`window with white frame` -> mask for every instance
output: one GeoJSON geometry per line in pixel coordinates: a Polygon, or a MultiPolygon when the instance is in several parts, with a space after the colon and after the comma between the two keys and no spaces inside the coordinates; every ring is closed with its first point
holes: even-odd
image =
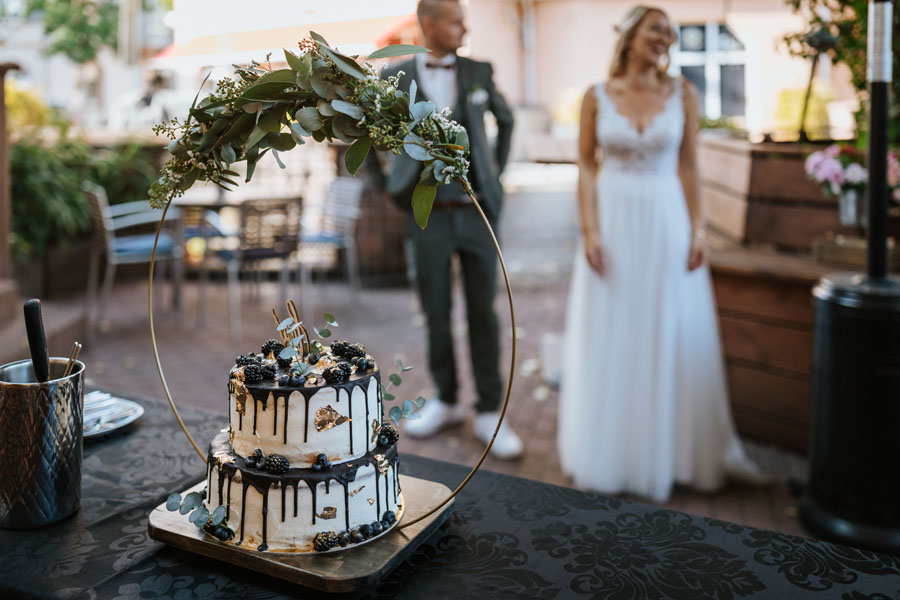
{"type": "Polygon", "coordinates": [[[672,68],[694,84],[698,88],[701,111],[709,119],[734,116],[746,116],[745,80],[746,76],[746,62],[744,46],[726,25],[713,22],[702,24],[679,25],[679,40],[672,52],[672,68]]]}

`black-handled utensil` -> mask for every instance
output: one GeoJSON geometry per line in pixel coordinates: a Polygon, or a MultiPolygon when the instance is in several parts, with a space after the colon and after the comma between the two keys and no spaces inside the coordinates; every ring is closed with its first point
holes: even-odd
{"type": "Polygon", "coordinates": [[[49,359],[41,312],[41,304],[39,299],[30,299],[24,303],[24,313],[27,337],[35,375],[38,382],[46,382],[49,378],[49,359]]]}

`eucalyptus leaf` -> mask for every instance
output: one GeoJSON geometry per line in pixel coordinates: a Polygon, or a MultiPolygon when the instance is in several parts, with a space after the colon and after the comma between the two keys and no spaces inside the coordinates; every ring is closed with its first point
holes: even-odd
{"type": "MultiPolygon", "coordinates": [[[[316,110],[323,116],[328,117],[333,116],[337,113],[329,102],[321,98],[317,103],[316,110]]],[[[341,100],[335,100],[332,102],[338,102],[341,100]]]]}
{"type": "Polygon", "coordinates": [[[331,72],[326,67],[319,70],[315,70],[310,76],[309,80],[314,92],[321,97],[330,100],[338,98],[338,94],[335,89],[335,84],[332,80],[331,72]]]}
{"type": "Polygon", "coordinates": [[[280,158],[278,154],[277,150],[273,149],[272,153],[280,169],[285,169],[286,167],[280,158]]]}
{"type": "Polygon", "coordinates": [[[411,105],[410,112],[411,116],[415,119],[415,123],[417,124],[434,113],[436,107],[434,103],[430,101],[423,101],[411,105]]]}
{"type": "Polygon", "coordinates": [[[321,330],[314,327],[313,328],[315,332],[316,332],[317,336],[323,339],[327,338],[331,336],[331,333],[329,329],[325,328],[321,329],[321,330]]]}
{"type": "Polygon", "coordinates": [[[322,53],[330,57],[338,68],[345,73],[358,80],[365,80],[366,74],[356,61],[326,46],[320,47],[322,53]]]}
{"type": "Polygon", "coordinates": [[[220,152],[222,159],[226,164],[230,164],[236,162],[236,155],[234,150],[230,144],[226,144],[221,147],[220,152]]]}
{"type": "Polygon", "coordinates": [[[412,54],[431,52],[429,49],[419,46],[404,44],[394,44],[377,50],[368,56],[368,59],[387,58],[412,54]]]}
{"type": "Polygon", "coordinates": [[[331,107],[335,110],[351,117],[358,121],[363,118],[364,114],[362,108],[355,104],[338,99],[336,99],[331,101],[331,107]]]}
{"type": "Polygon", "coordinates": [[[313,31],[309,32],[311,38],[317,42],[327,47],[328,47],[328,42],[319,34],[313,31]]]}
{"type": "Polygon", "coordinates": [[[402,372],[406,372],[412,370],[413,368],[413,366],[403,366],[401,370],[402,372]]]}
{"type": "Polygon", "coordinates": [[[258,126],[255,126],[251,132],[246,144],[247,151],[252,147],[257,145],[267,134],[265,130],[258,126]]]}
{"type": "Polygon", "coordinates": [[[297,56],[293,53],[284,48],[284,53],[286,60],[288,64],[292,70],[299,73],[303,70],[303,61],[297,56]]]}
{"type": "Polygon", "coordinates": [[[284,360],[288,360],[298,355],[298,353],[296,349],[290,346],[286,346],[286,347],[282,349],[279,353],[278,357],[284,360]]]}
{"type": "Polygon", "coordinates": [[[422,137],[414,133],[410,133],[403,139],[403,148],[410,157],[417,160],[425,161],[430,159],[427,148],[424,147],[425,141],[422,137]]]}
{"type": "Polygon", "coordinates": [[[287,317],[279,323],[276,329],[278,331],[282,331],[288,328],[294,321],[292,317],[287,317]]]}
{"type": "Polygon", "coordinates": [[[186,514],[198,506],[202,503],[202,498],[198,492],[190,492],[184,499],[182,503],[180,508],[180,512],[182,515],[186,514]]]}
{"type": "Polygon", "coordinates": [[[291,123],[291,129],[298,135],[296,136],[310,137],[311,133],[302,127],[297,121],[291,123]]]}
{"type": "Polygon", "coordinates": [[[339,325],[334,315],[330,313],[326,312],[323,316],[323,320],[329,325],[336,327],[339,325]]]}
{"type": "Polygon", "coordinates": [[[216,526],[221,525],[225,521],[227,514],[227,510],[225,506],[219,506],[214,509],[211,518],[211,525],[216,526]]]}
{"type": "Polygon", "coordinates": [[[291,133],[269,133],[263,138],[264,145],[278,151],[288,151],[294,148],[296,144],[291,133]]]}
{"type": "Polygon", "coordinates": [[[169,495],[166,501],[166,506],[167,510],[171,511],[175,511],[179,509],[181,505],[181,495],[178,493],[174,493],[169,495]]]}
{"type": "Polygon", "coordinates": [[[462,128],[456,132],[454,141],[456,145],[461,146],[467,153],[469,150],[469,140],[468,135],[466,129],[462,128]]]}
{"type": "Polygon", "coordinates": [[[316,108],[307,106],[302,108],[295,113],[295,118],[304,129],[308,131],[313,132],[320,130],[322,127],[322,120],[316,108]]]}
{"type": "Polygon", "coordinates": [[[389,378],[390,382],[394,385],[399,387],[402,383],[402,379],[398,374],[394,373],[389,376],[389,378]]]}
{"type": "Polygon", "coordinates": [[[414,106],[417,94],[417,84],[414,79],[410,81],[409,94],[409,103],[414,106]]]}
{"type": "Polygon", "coordinates": [[[203,152],[212,147],[217,140],[220,134],[228,127],[229,123],[228,119],[217,119],[206,131],[201,138],[196,150],[198,152],[203,152]]]}
{"type": "Polygon", "coordinates": [[[420,396],[414,401],[415,407],[420,408],[425,404],[426,400],[424,397],[420,396]]]}
{"type": "Polygon", "coordinates": [[[398,368],[400,368],[402,369],[404,365],[403,361],[401,358],[397,358],[395,362],[397,364],[398,368]]]}
{"type": "Polygon", "coordinates": [[[216,145],[224,145],[241,136],[250,131],[254,125],[255,119],[255,112],[248,114],[243,114],[233,121],[229,129],[223,133],[216,143],[216,145]]]}
{"type": "Polygon", "coordinates": [[[414,412],[411,413],[407,415],[404,415],[404,419],[405,418],[409,420],[416,420],[421,418],[421,415],[418,414],[414,412]]]}
{"type": "Polygon", "coordinates": [[[395,424],[398,428],[400,426],[400,422],[403,418],[404,415],[402,409],[399,407],[395,406],[390,409],[389,413],[389,417],[395,424]]]}
{"type": "Polygon", "coordinates": [[[395,395],[388,393],[383,393],[383,400],[390,402],[396,399],[395,395]]]}
{"type": "Polygon", "coordinates": [[[261,110],[261,102],[257,101],[247,102],[241,109],[247,113],[254,114],[261,110]]]}
{"type": "Polygon", "coordinates": [[[296,75],[292,69],[279,69],[268,73],[260,78],[246,89],[242,94],[242,98],[258,100],[264,100],[266,95],[273,92],[282,90],[290,86],[296,85],[296,75]]]}
{"type": "Polygon", "coordinates": [[[405,400],[402,405],[402,409],[405,416],[407,417],[415,411],[415,406],[412,400],[405,400]]]}
{"type": "Polygon", "coordinates": [[[202,504],[197,507],[191,515],[189,521],[193,523],[199,527],[201,527],[207,523],[210,515],[207,508],[202,504]]]}
{"type": "Polygon", "coordinates": [[[436,186],[425,185],[421,182],[416,185],[413,193],[412,204],[415,220],[421,229],[425,229],[431,212],[436,192],[436,186]]]}
{"type": "Polygon", "coordinates": [[[432,166],[433,171],[435,180],[439,183],[443,184],[447,183],[447,177],[444,170],[448,167],[447,163],[440,160],[435,160],[432,166]]]}
{"type": "Polygon", "coordinates": [[[258,127],[269,133],[277,133],[281,128],[281,120],[284,115],[284,110],[278,110],[272,109],[268,111],[262,112],[257,124],[258,127]]]}

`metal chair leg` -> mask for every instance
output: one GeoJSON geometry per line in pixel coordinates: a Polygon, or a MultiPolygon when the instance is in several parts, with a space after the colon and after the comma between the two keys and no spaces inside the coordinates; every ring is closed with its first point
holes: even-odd
{"type": "Polygon", "coordinates": [[[98,308],[98,313],[96,317],[96,325],[99,327],[103,320],[108,302],[111,295],[115,272],[116,268],[116,264],[108,260],[106,266],[102,291],[98,308]]]}

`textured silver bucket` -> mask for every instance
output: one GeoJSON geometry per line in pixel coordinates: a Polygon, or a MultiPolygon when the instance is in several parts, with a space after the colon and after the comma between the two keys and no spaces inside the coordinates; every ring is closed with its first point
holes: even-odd
{"type": "Polygon", "coordinates": [[[83,386],[84,364],[77,361],[73,374],[61,379],[68,358],[50,358],[50,382],[36,383],[31,360],[24,360],[0,366],[0,528],[21,529],[40,526],[66,518],[78,510],[80,502],[83,435],[83,386]]]}

